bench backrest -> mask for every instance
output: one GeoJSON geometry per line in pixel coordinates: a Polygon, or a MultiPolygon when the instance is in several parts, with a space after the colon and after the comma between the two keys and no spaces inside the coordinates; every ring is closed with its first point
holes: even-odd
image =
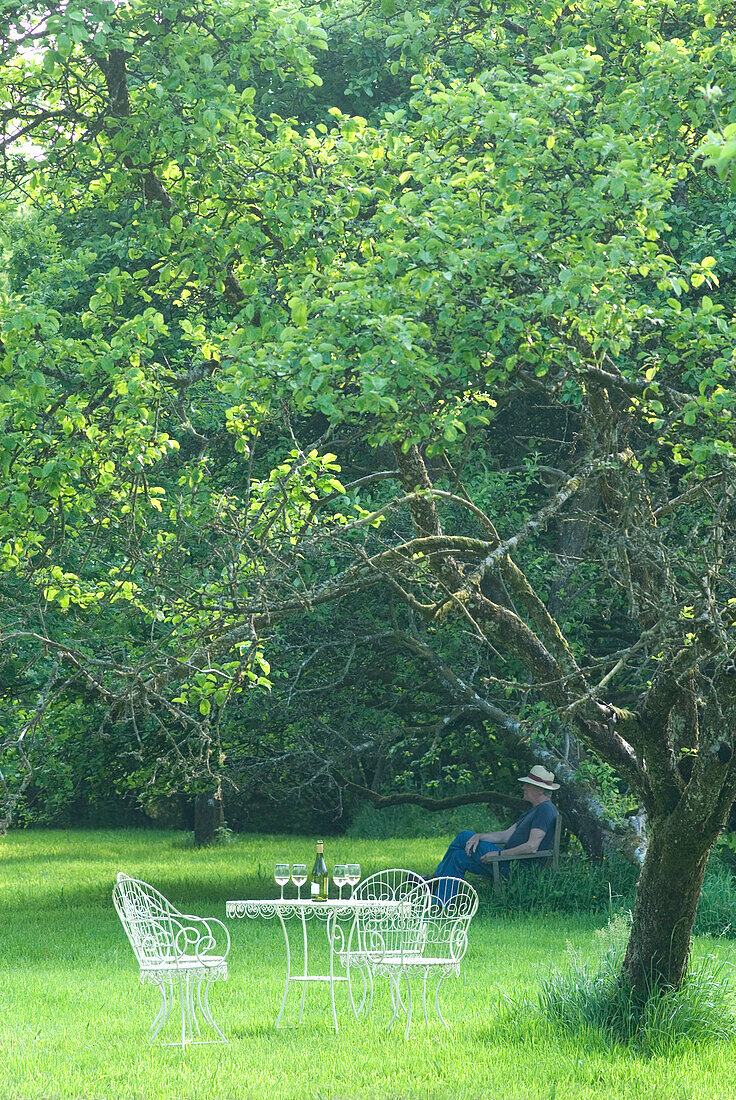
{"type": "Polygon", "coordinates": [[[552,848],[551,865],[553,869],[557,869],[559,858],[559,854],[562,826],[562,816],[558,810],[555,826],[555,829],[552,848]]]}

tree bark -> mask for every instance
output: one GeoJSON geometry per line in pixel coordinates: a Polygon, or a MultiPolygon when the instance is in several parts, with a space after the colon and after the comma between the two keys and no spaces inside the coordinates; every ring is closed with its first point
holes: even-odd
{"type": "Polygon", "coordinates": [[[224,817],[222,800],[216,792],[208,792],[196,794],[194,808],[194,829],[195,845],[200,846],[206,846],[214,840],[216,832],[224,823],[224,817]]]}
{"type": "Polygon", "coordinates": [[[647,996],[658,988],[679,988],[686,973],[691,944],[692,931],[708,858],[717,834],[710,834],[698,841],[691,835],[685,840],[672,825],[671,818],[664,817],[649,821],[649,845],[637,886],[636,902],[632,929],[623,965],[623,975],[642,996],[647,996]]]}

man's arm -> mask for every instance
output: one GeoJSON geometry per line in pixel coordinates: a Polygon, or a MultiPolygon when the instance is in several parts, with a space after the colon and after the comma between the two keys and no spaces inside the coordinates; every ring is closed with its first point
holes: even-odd
{"type": "Polygon", "coordinates": [[[513,848],[503,850],[503,852],[490,852],[480,857],[482,863],[488,863],[498,860],[499,855],[503,855],[504,860],[534,853],[538,851],[545,835],[545,830],[537,828],[531,828],[528,840],[525,843],[518,845],[513,848]]]}
{"type": "Polygon", "coordinates": [[[480,841],[503,844],[509,840],[515,829],[515,825],[513,825],[506,830],[501,832],[487,833],[477,833],[472,836],[466,844],[465,850],[468,855],[473,855],[480,841]]]}

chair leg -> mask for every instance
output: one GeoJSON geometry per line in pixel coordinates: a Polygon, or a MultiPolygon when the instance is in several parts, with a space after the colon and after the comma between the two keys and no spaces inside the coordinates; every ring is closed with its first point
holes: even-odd
{"type": "Polygon", "coordinates": [[[411,1024],[412,1012],[411,980],[407,973],[399,973],[398,976],[392,973],[390,976],[391,988],[391,997],[393,1009],[393,1014],[387,1026],[386,1031],[390,1030],[399,1013],[402,1009],[406,1011],[407,1021],[405,1032],[405,1038],[408,1039],[411,1024]],[[401,986],[402,976],[406,984],[406,1004],[402,995],[401,986]]]}
{"type": "Polygon", "coordinates": [[[188,976],[185,982],[183,975],[177,975],[179,990],[179,997],[181,1013],[181,1045],[184,1050],[187,1037],[187,1017],[189,1009],[189,1002],[188,976]],[[186,1000],[185,997],[185,984],[186,986],[186,1000]]]}
{"type": "Polygon", "coordinates": [[[444,980],[444,976],[439,979],[436,992],[435,1000],[436,1010],[439,1017],[445,1028],[449,1030],[449,1025],[443,1016],[440,1007],[440,1000],[439,998],[441,986],[444,980]]]}
{"type": "Polygon", "coordinates": [[[199,1022],[196,1010],[197,1005],[201,1006],[201,986],[204,975],[199,974],[196,984],[196,1002],[195,999],[195,989],[193,984],[194,980],[193,976],[189,976],[187,980],[188,997],[190,1010],[190,1034],[200,1036],[200,1029],[199,1022]]]}
{"type": "Polygon", "coordinates": [[[390,1030],[399,1012],[399,1009],[402,1003],[397,981],[395,976],[392,972],[389,976],[390,984],[390,993],[393,1010],[393,1014],[387,1026],[386,1031],[390,1030]]]}
{"type": "Polygon", "coordinates": [[[407,1021],[405,1033],[405,1039],[408,1039],[410,1030],[412,1013],[411,981],[408,974],[406,972],[404,975],[407,987],[407,1021]]]}
{"type": "MultiPolygon", "coordinates": [[[[164,1026],[167,1023],[172,1012],[175,998],[174,989],[173,977],[169,974],[168,983],[169,995],[166,1015],[163,1022],[164,1026]]],[[[164,982],[167,979],[163,978],[164,982]]]]}
{"type": "Polygon", "coordinates": [[[211,979],[208,974],[204,986],[204,998],[200,998],[200,991],[198,988],[198,995],[200,1007],[203,1015],[205,1019],[217,1033],[220,1037],[220,1042],[228,1043],[228,1040],[224,1034],[213,1019],[209,1005],[208,995],[209,987],[211,983],[211,979]]]}
{"type": "Polygon", "coordinates": [[[425,971],[422,988],[422,1002],[425,1025],[428,1025],[428,1019],[426,997],[428,975],[428,971],[425,971]]]}
{"type": "Polygon", "coordinates": [[[166,993],[166,979],[162,978],[161,980],[156,982],[156,984],[161,996],[161,1005],[157,1014],[149,1030],[149,1040],[153,1042],[167,1019],[170,1012],[170,1002],[167,998],[166,993]]]}
{"type": "Polygon", "coordinates": [[[372,1005],[372,980],[369,968],[361,966],[357,968],[360,973],[363,985],[362,994],[360,1004],[356,1007],[353,991],[351,973],[352,969],[348,961],[347,968],[347,972],[348,986],[351,1004],[355,1017],[358,1018],[365,1009],[367,1015],[372,1005]],[[369,987],[370,980],[370,1002],[366,1005],[368,999],[369,987]],[[367,971],[368,977],[365,976],[367,971]]]}
{"type": "Polygon", "coordinates": [[[209,1003],[208,993],[212,978],[208,972],[194,973],[181,971],[175,974],[154,974],[153,979],[161,995],[161,1005],[154,1021],[149,1030],[149,1040],[154,1043],[162,1029],[169,1019],[175,999],[178,997],[180,1012],[180,1037],[175,1041],[162,1042],[166,1046],[180,1046],[183,1050],[188,1044],[205,1043],[228,1043],[227,1038],[214,1020],[209,1003]],[[215,1039],[203,1039],[199,1019],[200,1015],[209,1026],[214,1030],[219,1038],[215,1039]],[[174,980],[178,987],[178,992],[174,992],[174,980]]]}

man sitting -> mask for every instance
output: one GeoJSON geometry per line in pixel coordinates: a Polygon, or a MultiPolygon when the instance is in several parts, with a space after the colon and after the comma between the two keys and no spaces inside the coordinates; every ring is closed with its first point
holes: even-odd
{"type": "MultiPolygon", "coordinates": [[[[504,853],[504,863],[509,858],[526,855],[552,847],[557,816],[557,811],[550,799],[550,792],[560,788],[554,781],[554,774],[536,764],[526,776],[520,778],[524,800],[530,803],[532,808],[507,830],[491,833],[474,833],[470,830],[462,830],[452,841],[432,877],[447,876],[463,880],[466,872],[488,876],[493,874],[491,864],[498,860],[500,851],[504,853]]],[[[455,893],[448,885],[447,896],[440,900],[447,902],[455,893]]]]}

